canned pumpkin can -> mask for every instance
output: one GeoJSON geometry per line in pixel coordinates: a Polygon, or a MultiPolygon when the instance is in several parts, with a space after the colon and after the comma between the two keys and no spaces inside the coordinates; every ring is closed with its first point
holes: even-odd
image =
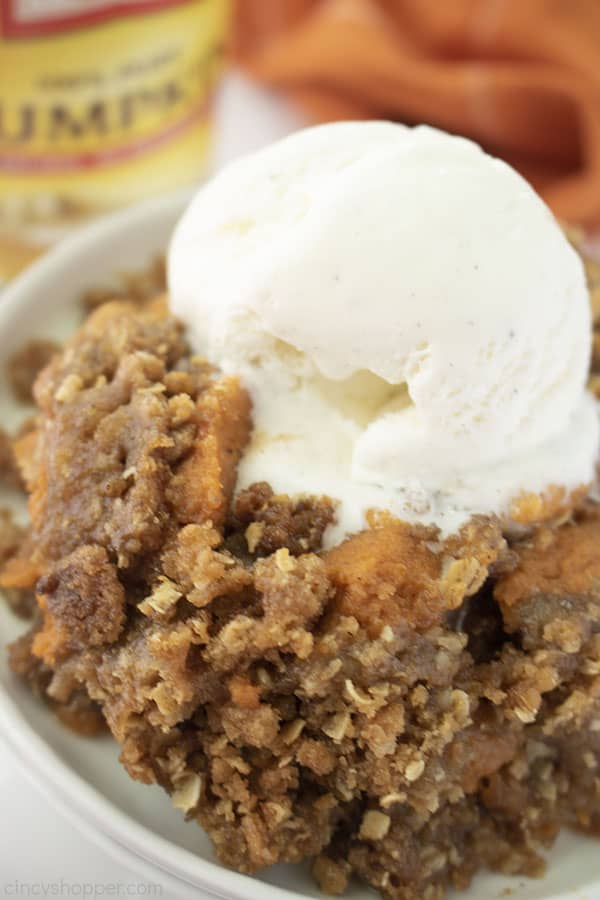
{"type": "Polygon", "coordinates": [[[223,65],[225,44],[230,18],[229,0],[6,0],[0,0],[0,282],[9,278],[46,247],[86,220],[153,195],[198,181],[207,162],[211,127],[211,99],[223,65]]]}

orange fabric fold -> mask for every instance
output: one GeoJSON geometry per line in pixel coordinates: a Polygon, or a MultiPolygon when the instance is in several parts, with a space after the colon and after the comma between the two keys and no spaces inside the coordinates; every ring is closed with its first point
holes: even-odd
{"type": "Polygon", "coordinates": [[[285,92],[315,122],[356,118],[386,118],[410,123],[425,122],[472,138],[522,171],[561,218],[600,228],[600,2],[596,0],[238,0],[236,52],[252,74],[268,86],[285,92]]]}

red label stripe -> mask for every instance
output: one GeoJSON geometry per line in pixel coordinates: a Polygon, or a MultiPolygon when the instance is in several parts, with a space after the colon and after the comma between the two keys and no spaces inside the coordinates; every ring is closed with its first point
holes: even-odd
{"type": "Polygon", "coordinates": [[[143,0],[137,3],[126,0],[122,2],[108,2],[103,6],[88,12],[79,12],[71,14],[54,16],[42,14],[39,18],[26,19],[19,17],[17,8],[18,0],[0,0],[0,18],[3,34],[8,37],[19,38],[42,36],[85,27],[102,23],[112,18],[158,11],[182,5],[190,0],[143,0]]]}

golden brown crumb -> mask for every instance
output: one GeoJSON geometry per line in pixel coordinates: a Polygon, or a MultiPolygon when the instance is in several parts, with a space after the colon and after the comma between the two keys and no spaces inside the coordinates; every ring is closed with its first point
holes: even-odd
{"type": "Polygon", "coordinates": [[[248,709],[258,709],[260,705],[260,691],[258,687],[250,682],[247,678],[240,675],[234,675],[229,682],[229,689],[232,701],[235,705],[248,709]]]}
{"type": "Polygon", "coordinates": [[[315,861],[312,868],[312,873],[320,888],[325,893],[334,896],[342,895],[348,887],[348,866],[333,860],[324,855],[320,855],[315,861]]]}
{"type": "MultiPolygon", "coordinates": [[[[9,510],[0,508],[0,571],[17,558],[25,539],[25,529],[17,525],[12,514],[9,510]]],[[[31,618],[35,607],[35,599],[32,591],[28,589],[13,588],[4,590],[4,595],[12,610],[22,618],[31,618]]]]}
{"type": "Polygon", "coordinates": [[[445,544],[437,542],[437,530],[410,526],[387,517],[373,519],[373,527],[347,540],[326,555],[328,575],[336,587],[336,604],[341,614],[353,616],[374,636],[402,621],[418,629],[425,629],[441,622],[446,613],[459,607],[465,598],[476,592],[486,579],[490,565],[498,560],[506,545],[496,524],[474,520],[468,527],[468,537],[462,533],[445,544]]]}
{"type": "Polygon", "coordinates": [[[438,623],[448,607],[440,586],[442,567],[442,557],[428,548],[427,543],[435,538],[435,532],[415,531],[405,523],[391,522],[382,527],[370,529],[346,541],[326,554],[328,576],[336,586],[337,605],[341,614],[352,616],[376,637],[386,625],[394,626],[401,621],[409,621],[413,627],[426,628],[438,623]]]}
{"type": "Polygon", "coordinates": [[[553,523],[569,518],[573,511],[580,506],[589,493],[590,485],[581,485],[569,493],[563,486],[551,485],[541,494],[524,492],[514,499],[509,514],[512,521],[525,526],[553,523]]]}
{"type": "Polygon", "coordinates": [[[517,546],[517,567],[502,579],[495,589],[495,595],[504,609],[509,609],[536,594],[551,595],[558,591],[571,595],[600,594],[600,519],[595,513],[582,516],[577,523],[569,523],[559,529],[540,529],[528,540],[517,546]]]}
{"type": "Polygon", "coordinates": [[[80,547],[54,567],[37,583],[38,604],[43,616],[43,625],[36,635],[32,648],[33,653],[50,666],[56,665],[57,660],[73,651],[115,642],[119,636],[125,623],[125,592],[118,578],[116,567],[109,560],[106,549],[91,545],[80,547]]]}
{"type": "MultiPolygon", "coordinates": [[[[335,519],[335,506],[329,498],[321,497],[302,496],[291,498],[285,495],[275,495],[267,483],[258,483],[240,492],[235,499],[229,525],[232,532],[243,533],[245,544],[250,554],[267,555],[285,547],[294,555],[320,550],[325,530],[335,519]]],[[[240,553],[244,547],[239,547],[240,553]]]]}
{"type": "Polygon", "coordinates": [[[238,462],[250,435],[250,401],[247,393],[235,378],[224,378],[209,387],[199,398],[195,414],[200,437],[189,456],[184,460],[168,489],[168,499],[181,522],[211,522],[219,528],[223,526],[235,482],[238,462]]]}
{"type": "Polygon", "coordinates": [[[38,536],[33,559],[43,565],[61,557],[85,541],[106,546],[121,568],[131,565],[144,546],[161,546],[166,529],[172,528],[171,511],[175,505],[180,523],[209,520],[220,523],[233,482],[233,472],[248,432],[248,399],[234,380],[209,381],[206,368],[195,366],[187,355],[179,324],[153,309],[135,314],[128,304],[104,304],[91,316],[75,342],[45,370],[36,387],[37,401],[51,424],[43,434],[35,430],[16,449],[30,492],[30,514],[38,536]],[[170,394],[177,381],[192,393],[170,394]]]}

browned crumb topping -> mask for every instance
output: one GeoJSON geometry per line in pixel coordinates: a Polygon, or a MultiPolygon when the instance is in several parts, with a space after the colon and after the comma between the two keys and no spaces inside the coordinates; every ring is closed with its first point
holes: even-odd
{"type": "MultiPolygon", "coordinates": [[[[175,474],[167,490],[166,495],[177,521],[181,523],[210,521],[217,526],[222,526],[227,514],[228,504],[234,488],[238,461],[250,434],[250,399],[235,378],[223,378],[206,388],[196,405],[196,428],[202,439],[197,441],[175,474]]],[[[182,395],[180,414],[184,418],[187,413],[185,395],[182,395]]]]}
{"type": "Polygon", "coordinates": [[[242,388],[190,355],[179,327],[159,302],[141,308],[122,303],[103,304],[38,380],[35,393],[41,414],[34,428],[17,441],[17,455],[30,492],[31,532],[14,556],[16,537],[0,576],[0,586],[37,592],[37,614],[30,633],[11,648],[11,665],[70,725],[92,734],[104,719],[122,749],[121,760],[133,778],[163,786],[177,808],[208,830],[221,861],[249,874],[269,864],[313,859],[313,873],[324,891],[342,893],[353,873],[392,900],[439,900],[448,886],[464,888],[482,865],[507,873],[540,874],[542,854],[563,824],[600,831],[600,582],[595,547],[600,546],[600,511],[592,504],[508,545],[496,521],[478,517],[446,541],[433,529],[410,527],[385,516],[372,516],[369,529],[325,554],[320,544],[336,510],[327,498],[275,496],[267,484],[254,485],[231,502],[236,467],[250,430],[250,404],[242,388]]]}
{"type": "Polygon", "coordinates": [[[231,532],[239,538],[234,545],[240,555],[245,551],[260,556],[267,556],[284,547],[294,556],[317,551],[321,548],[324,532],[335,519],[335,506],[329,498],[309,496],[290,498],[285,495],[275,495],[267,483],[259,483],[239,493],[234,502],[230,525],[231,532]]]}
{"type": "Polygon", "coordinates": [[[60,348],[56,342],[47,340],[33,339],[17,350],[10,358],[7,365],[7,375],[16,399],[24,403],[30,403],[33,399],[33,386],[38,375],[60,348]]]}
{"type": "Polygon", "coordinates": [[[123,629],[125,621],[125,592],[118,578],[116,567],[110,563],[106,550],[96,545],[87,545],[79,548],[65,558],[46,575],[38,581],[37,588],[39,607],[46,617],[46,627],[37,635],[33,645],[33,653],[53,666],[58,658],[71,652],[115,642],[123,629]]]}
{"type": "MultiPolygon", "coordinates": [[[[14,520],[12,513],[6,509],[0,508],[0,570],[4,569],[18,554],[23,544],[25,532],[14,520]]],[[[32,589],[4,591],[5,598],[13,611],[22,618],[30,618],[35,608],[35,598],[32,589]]]]}
{"type": "Polygon", "coordinates": [[[37,381],[35,393],[43,418],[40,428],[17,445],[17,454],[30,491],[30,513],[37,540],[30,561],[42,568],[88,542],[103,546],[125,569],[165,544],[179,524],[218,519],[224,510],[226,493],[231,490],[238,458],[249,431],[249,404],[246,394],[233,379],[212,380],[208,367],[189,357],[178,323],[150,309],[135,315],[127,304],[105,304],[92,315],[76,339],[49,366],[37,381]],[[200,468],[201,482],[195,480],[200,468]]]}
{"type": "Polygon", "coordinates": [[[337,605],[341,614],[353,616],[376,637],[387,624],[394,626],[408,618],[411,624],[427,628],[439,622],[446,610],[445,601],[440,583],[442,564],[439,554],[428,548],[427,544],[434,541],[435,532],[417,532],[403,523],[397,522],[364,532],[347,540],[327,555],[328,573],[338,586],[337,605]]]}
{"type": "Polygon", "coordinates": [[[566,490],[564,486],[551,485],[542,493],[524,492],[514,499],[511,505],[510,518],[513,522],[526,527],[543,524],[553,525],[570,519],[574,510],[582,506],[590,490],[590,485],[582,485],[570,492],[566,490]]]}
{"type": "Polygon", "coordinates": [[[107,731],[106,721],[98,704],[91,700],[87,692],[72,683],[61,690],[51,669],[32,654],[32,645],[34,629],[16,641],[9,648],[9,663],[12,670],[26,681],[35,694],[49,704],[56,715],[65,725],[82,736],[93,736],[107,731]],[[49,693],[51,685],[57,699],[52,698],[49,693]]]}
{"type": "Polygon", "coordinates": [[[576,622],[572,612],[572,598],[587,596],[600,599],[600,531],[595,508],[589,507],[578,518],[559,529],[540,529],[530,538],[520,543],[516,549],[516,567],[495,588],[495,596],[501,607],[508,627],[518,613],[518,606],[538,597],[558,597],[564,605],[564,615],[555,622],[548,625],[549,631],[558,634],[558,630],[566,628],[569,623],[575,628],[576,622]]]}

